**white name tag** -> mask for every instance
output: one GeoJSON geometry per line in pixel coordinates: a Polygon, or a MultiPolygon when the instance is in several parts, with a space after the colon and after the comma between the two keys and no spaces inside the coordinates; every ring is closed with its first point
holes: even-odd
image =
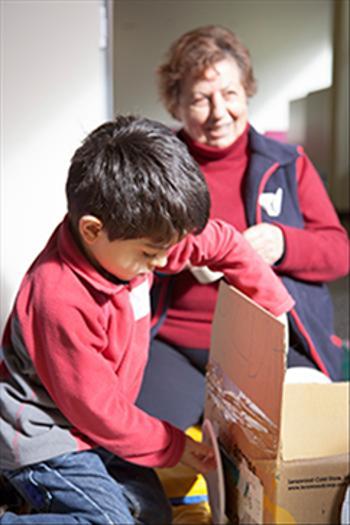
{"type": "Polygon", "coordinates": [[[130,293],[129,292],[130,301],[133,311],[135,320],[138,320],[144,317],[150,313],[150,302],[149,283],[147,279],[138,286],[132,289],[130,293]]]}
{"type": "Polygon", "coordinates": [[[276,217],[280,215],[282,208],[283,188],[278,188],[275,193],[270,192],[262,193],[259,197],[259,203],[265,210],[270,217],[276,217]]]}

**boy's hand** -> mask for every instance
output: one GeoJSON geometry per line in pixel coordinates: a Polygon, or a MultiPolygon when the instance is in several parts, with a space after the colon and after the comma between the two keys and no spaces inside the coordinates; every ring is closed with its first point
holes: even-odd
{"type": "Polygon", "coordinates": [[[180,462],[189,467],[203,474],[215,469],[216,465],[213,449],[206,444],[195,441],[187,435],[186,437],[185,448],[182,456],[180,462]]]}

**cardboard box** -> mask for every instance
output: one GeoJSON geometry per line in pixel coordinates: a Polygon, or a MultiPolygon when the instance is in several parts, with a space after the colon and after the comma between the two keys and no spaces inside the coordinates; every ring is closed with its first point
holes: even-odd
{"type": "Polygon", "coordinates": [[[224,469],[226,496],[226,514],[231,523],[325,524],[339,523],[341,506],[349,479],[349,383],[315,384],[288,384],[284,383],[286,356],[285,328],[282,323],[237,290],[222,282],[213,325],[212,344],[207,377],[207,391],[205,416],[211,420],[221,448],[224,469]]]}

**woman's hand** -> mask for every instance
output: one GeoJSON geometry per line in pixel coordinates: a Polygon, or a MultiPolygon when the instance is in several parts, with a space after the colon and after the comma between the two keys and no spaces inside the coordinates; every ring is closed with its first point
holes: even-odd
{"type": "Polygon", "coordinates": [[[243,235],[257,253],[271,266],[277,262],[283,256],[285,247],[283,231],[278,226],[267,223],[263,223],[252,226],[243,232],[243,235]]]}
{"type": "Polygon", "coordinates": [[[187,435],[186,437],[185,448],[182,456],[180,460],[181,463],[203,474],[215,469],[216,465],[213,449],[206,444],[195,441],[187,435]]]}

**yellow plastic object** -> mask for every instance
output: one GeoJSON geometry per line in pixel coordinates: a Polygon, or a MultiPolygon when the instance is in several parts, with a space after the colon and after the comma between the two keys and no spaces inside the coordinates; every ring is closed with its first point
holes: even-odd
{"type": "Polygon", "coordinates": [[[173,524],[176,525],[212,525],[210,510],[208,504],[205,502],[203,503],[182,505],[173,507],[173,524]]]}
{"type": "MultiPolygon", "coordinates": [[[[158,469],[157,473],[163,485],[165,491],[172,504],[173,508],[174,524],[179,524],[207,525],[211,523],[211,517],[208,502],[206,482],[201,474],[197,474],[190,468],[180,464],[172,468],[162,469],[158,469]]],[[[202,436],[200,427],[190,427],[185,433],[197,441],[201,441],[202,436]]]]}

